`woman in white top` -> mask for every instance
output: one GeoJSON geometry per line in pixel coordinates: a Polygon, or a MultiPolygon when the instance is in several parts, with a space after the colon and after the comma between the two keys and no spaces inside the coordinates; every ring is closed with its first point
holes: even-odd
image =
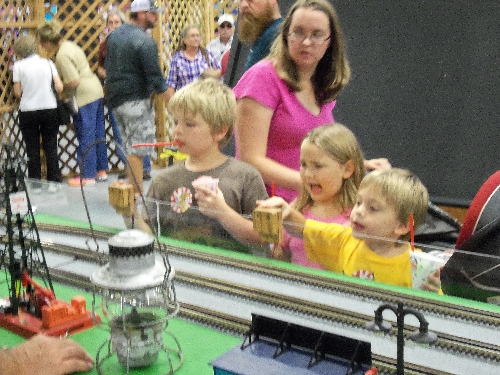
{"type": "MultiPolygon", "coordinates": [[[[49,183],[49,191],[53,192],[57,191],[57,183],[62,181],[57,149],[58,145],[57,139],[59,128],[57,119],[56,100],[52,87],[52,81],[57,92],[61,92],[63,88],[62,82],[52,61],[40,57],[37,53],[37,41],[32,35],[25,35],[18,38],[14,44],[14,51],[18,60],[13,66],[14,95],[20,99],[19,114],[19,124],[25,145],[28,158],[28,176],[32,179],[41,179],[40,136],[42,137],[42,142],[47,164],[47,179],[49,183]]],[[[40,186],[35,186],[35,192],[40,190],[40,186]]]]}

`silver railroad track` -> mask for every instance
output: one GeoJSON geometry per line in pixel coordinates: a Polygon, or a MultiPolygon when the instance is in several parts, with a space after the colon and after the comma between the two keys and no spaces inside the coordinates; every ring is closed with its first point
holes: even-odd
{"type": "MultiPolygon", "coordinates": [[[[441,375],[461,373],[445,364],[417,360],[423,355],[441,353],[446,362],[455,363],[465,359],[472,362],[472,366],[486,363],[483,373],[500,373],[500,348],[497,341],[488,337],[497,337],[500,329],[500,316],[493,312],[381,289],[335,280],[298,271],[293,271],[267,264],[228,257],[172,246],[168,246],[169,257],[176,268],[175,283],[181,306],[179,317],[214,328],[230,334],[241,336],[247,331],[250,324],[249,315],[238,313],[237,303],[242,303],[259,311],[264,307],[270,312],[302,322],[311,327],[328,330],[335,327],[337,333],[349,332],[351,336],[361,335],[363,340],[369,337],[372,344],[374,364],[385,374],[395,374],[395,355],[383,355],[390,350],[384,349],[377,353],[375,349],[379,346],[395,348],[395,329],[385,335],[375,335],[364,328],[365,324],[373,318],[374,307],[381,303],[394,303],[400,300],[406,305],[423,312],[430,323],[430,329],[437,333],[438,341],[424,349],[407,342],[406,368],[408,374],[432,374],[441,375]],[[311,296],[317,292],[342,300],[349,299],[369,308],[364,311],[345,305],[316,300],[311,296]],[[280,288],[266,288],[265,286],[274,282],[291,287],[293,291],[287,294],[280,288]],[[475,328],[475,335],[464,334],[463,325],[475,328]],[[229,310],[217,309],[212,306],[222,306],[226,300],[232,304],[229,310]],[[198,269],[216,269],[213,273],[191,272],[191,268],[198,269]],[[199,303],[202,295],[213,299],[212,303],[199,303]],[[240,276],[222,276],[227,269],[240,276]],[[243,282],[252,277],[257,277],[259,285],[255,281],[243,282]],[[306,292],[296,292],[296,288],[305,287],[306,292]],[[188,295],[183,301],[182,294],[188,295]],[[445,322],[451,327],[447,329],[445,322]]],[[[48,253],[61,254],[89,264],[96,264],[103,255],[77,246],[44,241],[43,233],[48,232],[88,239],[91,232],[87,229],[38,224],[44,249],[48,253]]],[[[56,281],[91,291],[93,287],[87,275],[80,275],[57,268],[50,268],[51,277],[56,281]]],[[[113,233],[94,231],[93,235],[97,240],[106,241],[113,233]]],[[[406,324],[405,335],[415,330],[416,325],[406,324]]]]}

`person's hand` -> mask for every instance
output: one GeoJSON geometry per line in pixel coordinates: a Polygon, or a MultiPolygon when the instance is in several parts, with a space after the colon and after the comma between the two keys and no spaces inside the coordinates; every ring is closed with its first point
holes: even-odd
{"type": "Polygon", "coordinates": [[[275,196],[270,198],[266,200],[259,200],[256,202],[258,207],[267,208],[278,208],[282,210],[282,217],[283,219],[287,218],[290,214],[292,209],[291,207],[283,198],[275,196]]]}
{"type": "Polygon", "coordinates": [[[441,269],[437,269],[434,273],[429,275],[427,281],[422,283],[421,288],[423,290],[439,293],[441,289],[440,270],[441,269]]]}
{"type": "Polygon", "coordinates": [[[218,187],[216,192],[202,186],[195,186],[195,197],[197,201],[200,212],[207,216],[217,220],[221,219],[224,214],[229,207],[226,203],[222,192],[218,187]]]}
{"type": "Polygon", "coordinates": [[[16,375],[61,375],[70,374],[76,372],[82,372],[92,370],[95,361],[90,356],[81,346],[71,339],[60,339],[43,335],[37,335],[9,350],[8,352],[16,366],[16,375]]]}
{"type": "Polygon", "coordinates": [[[382,170],[391,169],[392,167],[388,159],[384,158],[377,158],[379,159],[375,159],[365,160],[364,163],[365,168],[369,171],[374,170],[382,170]]]}

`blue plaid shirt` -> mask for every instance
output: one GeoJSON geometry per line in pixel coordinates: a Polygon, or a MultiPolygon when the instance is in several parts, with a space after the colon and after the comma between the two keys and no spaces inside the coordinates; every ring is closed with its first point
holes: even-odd
{"type": "Polygon", "coordinates": [[[210,68],[213,69],[221,69],[221,67],[215,56],[208,50],[207,53],[209,61],[207,62],[200,49],[199,49],[193,62],[186,57],[183,51],[176,52],[173,56],[166,82],[168,86],[177,90],[197,79],[202,73],[210,68]]]}

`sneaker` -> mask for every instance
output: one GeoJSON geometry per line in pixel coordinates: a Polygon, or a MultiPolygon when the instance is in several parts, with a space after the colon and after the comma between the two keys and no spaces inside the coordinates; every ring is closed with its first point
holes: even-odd
{"type": "Polygon", "coordinates": [[[48,193],[55,193],[62,188],[60,184],[55,182],[49,182],[47,190],[48,193]]]}
{"type": "Polygon", "coordinates": [[[97,174],[97,182],[103,182],[107,181],[108,177],[106,171],[102,170],[104,171],[99,171],[97,174]]]}
{"type": "Polygon", "coordinates": [[[148,171],[144,170],[143,173],[143,180],[146,181],[151,180],[151,176],[150,171],[148,171]]]}
{"type": "Polygon", "coordinates": [[[96,183],[96,179],[92,178],[82,179],[81,184],[80,181],[80,177],[77,176],[68,180],[68,185],[72,187],[88,186],[94,186],[96,183]]]}

